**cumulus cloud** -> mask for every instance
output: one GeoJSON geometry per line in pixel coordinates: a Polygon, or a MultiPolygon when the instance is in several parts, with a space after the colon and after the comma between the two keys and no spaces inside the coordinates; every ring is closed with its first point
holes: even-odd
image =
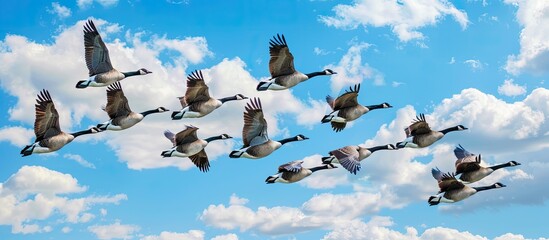
{"type": "Polygon", "coordinates": [[[68,8],[59,4],[58,2],[52,2],[51,6],[52,8],[47,10],[49,13],[54,14],[60,19],[63,19],[68,17],[71,16],[71,10],[68,8]]]}
{"type": "Polygon", "coordinates": [[[232,233],[230,234],[220,235],[216,236],[210,240],[237,240],[239,239],[237,235],[232,233]]]}
{"type": "Polygon", "coordinates": [[[31,129],[29,129],[22,127],[17,126],[13,127],[9,126],[5,126],[5,127],[0,128],[0,141],[7,141],[11,144],[17,147],[23,147],[28,144],[32,143],[31,140],[34,136],[34,131],[31,129]]]}
{"type": "Polygon", "coordinates": [[[384,77],[379,71],[374,68],[370,67],[368,63],[363,63],[361,53],[372,45],[362,42],[360,43],[352,43],[346,54],[341,59],[336,65],[332,64],[325,67],[335,71],[337,74],[331,76],[331,87],[333,93],[339,92],[341,89],[351,85],[362,83],[364,79],[370,79],[374,85],[384,85],[384,77]]]}
{"type": "Polygon", "coordinates": [[[507,79],[509,80],[504,80],[504,83],[500,86],[498,88],[498,92],[499,94],[512,97],[525,94],[527,91],[525,86],[520,86],[522,85],[515,84],[513,79],[507,79]]]}
{"type": "Polygon", "coordinates": [[[38,166],[23,166],[19,170],[0,185],[0,225],[12,225],[12,233],[30,233],[48,231],[48,226],[42,227],[32,222],[49,218],[55,213],[59,213],[66,218],[60,221],[73,223],[80,222],[87,222],[95,216],[87,212],[94,204],[107,204],[105,203],[117,204],[122,200],[128,199],[125,194],[119,194],[112,196],[90,196],[79,198],[60,197],[59,194],[81,193],[86,191],[86,187],[80,186],[77,180],[69,174],[65,174],[42,167],[38,166]]]}
{"type": "Polygon", "coordinates": [[[191,240],[203,240],[204,238],[205,233],[203,231],[197,230],[191,230],[185,233],[170,232],[164,231],[159,234],[161,235],[153,235],[142,237],[141,240],[176,240],[180,239],[191,240]]]}
{"type": "Polygon", "coordinates": [[[94,233],[98,239],[106,240],[113,239],[131,239],[135,233],[139,231],[140,227],[135,225],[130,225],[122,224],[118,221],[114,223],[109,225],[95,225],[88,227],[88,231],[94,233]]]}
{"type": "Polygon", "coordinates": [[[396,1],[357,0],[352,5],[340,4],[336,5],[332,10],[335,12],[335,16],[320,16],[319,20],[329,26],[342,29],[355,29],[360,26],[366,27],[370,26],[377,27],[390,27],[400,40],[404,42],[412,40],[419,40],[425,38],[423,34],[418,30],[426,26],[436,25],[438,21],[446,16],[452,16],[464,30],[467,26],[469,21],[465,12],[455,8],[451,2],[444,0],[430,0],[412,1],[410,0],[396,1]]]}
{"type": "Polygon", "coordinates": [[[522,73],[541,74],[549,72],[549,12],[545,10],[549,7],[549,2],[545,1],[506,0],[503,2],[518,7],[516,18],[519,24],[523,27],[520,36],[520,52],[515,55],[509,55],[505,66],[505,70],[510,73],[516,75],[522,73]]]}
{"type": "MultiPolygon", "coordinates": [[[[117,5],[117,4],[119,0],[95,0],[95,2],[96,2],[102,6],[105,7],[111,7],[117,5]]],[[[92,5],[94,1],[94,0],[77,0],[77,6],[81,9],[85,9],[92,5]]]]}

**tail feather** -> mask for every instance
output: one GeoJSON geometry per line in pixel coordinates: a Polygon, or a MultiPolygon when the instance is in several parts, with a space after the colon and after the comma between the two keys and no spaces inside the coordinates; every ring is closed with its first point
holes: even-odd
{"type": "Polygon", "coordinates": [[[278,178],[278,176],[270,176],[264,181],[268,184],[272,184],[275,183],[275,182],[278,178]]]}
{"type": "Polygon", "coordinates": [[[76,85],[76,88],[81,88],[79,89],[87,88],[89,84],[84,84],[88,81],[86,80],[80,80],[82,81],[78,81],[76,85]]]}
{"type": "Polygon", "coordinates": [[[330,122],[332,118],[331,119],[332,115],[326,115],[322,118],[321,123],[326,123],[330,122]]]}
{"type": "Polygon", "coordinates": [[[327,157],[322,157],[321,159],[323,164],[328,164],[332,163],[333,157],[331,156],[327,157]]]}
{"type": "Polygon", "coordinates": [[[438,205],[440,202],[441,197],[437,196],[430,196],[428,200],[429,205],[431,206],[438,205]]]}
{"type": "Polygon", "coordinates": [[[183,114],[179,114],[182,112],[180,111],[173,111],[171,115],[172,120],[178,120],[182,119],[183,114]]]}
{"type": "Polygon", "coordinates": [[[243,151],[235,150],[233,151],[229,154],[230,159],[231,158],[240,158],[244,152],[243,151]]]}
{"type": "Polygon", "coordinates": [[[28,156],[32,154],[32,153],[33,148],[31,147],[34,145],[29,145],[25,146],[21,151],[20,154],[22,154],[22,157],[28,156]]]}

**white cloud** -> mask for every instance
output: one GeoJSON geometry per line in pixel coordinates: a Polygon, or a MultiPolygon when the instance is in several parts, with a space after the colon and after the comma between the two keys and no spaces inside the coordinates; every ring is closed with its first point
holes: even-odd
{"type": "Polygon", "coordinates": [[[64,154],[63,156],[64,158],[72,160],[85,167],[94,169],[96,168],[94,164],[87,161],[81,156],[76,154],[64,154]]]}
{"type": "Polygon", "coordinates": [[[513,83],[515,81],[512,79],[507,79],[509,80],[504,80],[504,83],[500,86],[498,88],[498,93],[502,95],[509,96],[511,97],[525,94],[527,91],[525,86],[518,85],[513,83]]]}
{"type": "Polygon", "coordinates": [[[454,64],[456,61],[454,57],[451,57],[451,60],[447,63],[450,64],[454,64]]]}
{"type": "MultiPolygon", "coordinates": [[[[340,167],[336,169],[329,169],[316,172],[298,183],[309,188],[316,189],[327,189],[336,187],[336,186],[349,184],[348,172],[340,167]]],[[[301,161],[304,161],[303,166],[307,168],[315,167],[321,165],[321,159],[322,155],[318,154],[306,157],[301,161]]]]}
{"type": "Polygon", "coordinates": [[[517,55],[509,55],[507,61],[505,68],[507,72],[516,75],[525,72],[525,73],[540,74],[549,72],[549,12],[546,10],[549,6],[549,2],[545,1],[510,0],[505,0],[504,2],[518,7],[516,15],[517,21],[523,28],[520,35],[520,53],[517,55]]]}
{"type": "Polygon", "coordinates": [[[23,166],[13,175],[0,185],[0,225],[11,225],[12,229],[12,233],[25,233],[44,232],[51,231],[51,227],[41,228],[38,224],[32,223],[33,221],[44,220],[52,217],[55,213],[59,213],[66,218],[61,222],[86,222],[92,219],[94,215],[87,212],[93,205],[108,203],[117,204],[122,200],[127,199],[126,195],[122,194],[111,196],[90,196],[79,198],[60,197],[59,194],[80,193],[84,192],[86,188],[79,185],[77,180],[69,174],[65,174],[42,167],[38,166],[23,166]]]}
{"type": "Polygon", "coordinates": [[[465,12],[455,8],[451,2],[444,0],[428,0],[412,1],[408,0],[396,1],[356,0],[353,5],[338,4],[332,9],[335,13],[335,16],[321,16],[319,20],[327,25],[343,29],[355,29],[360,26],[367,27],[367,26],[380,27],[390,26],[394,34],[396,34],[401,41],[405,42],[416,39],[423,39],[424,35],[418,30],[426,26],[434,25],[447,15],[451,16],[465,29],[469,22],[465,12]]]}
{"type": "Polygon", "coordinates": [[[484,64],[479,61],[481,60],[470,59],[469,60],[465,60],[464,63],[468,65],[474,70],[480,70],[482,69],[484,64]]]}
{"type": "Polygon", "coordinates": [[[106,209],[102,208],[101,207],[100,212],[101,216],[106,216],[108,212],[106,209]]]}
{"type": "Polygon", "coordinates": [[[331,88],[334,93],[338,92],[345,87],[363,82],[364,79],[368,79],[372,80],[374,85],[384,85],[384,78],[381,72],[369,66],[369,63],[362,63],[362,51],[368,49],[371,45],[363,42],[361,43],[352,43],[346,54],[341,59],[337,65],[331,64],[325,67],[333,70],[338,73],[331,76],[331,88]]]}
{"type": "Polygon", "coordinates": [[[220,235],[216,236],[210,240],[237,240],[239,239],[237,235],[232,233],[230,234],[220,235]]]}
{"type": "Polygon", "coordinates": [[[141,240],[203,240],[204,238],[205,233],[203,231],[197,230],[191,230],[185,233],[180,233],[163,231],[160,235],[156,236],[153,235],[142,237],[141,240]]]}
{"type": "Polygon", "coordinates": [[[140,227],[135,225],[131,225],[121,224],[118,220],[114,224],[106,225],[96,225],[88,227],[88,231],[94,233],[98,239],[131,239],[135,233],[139,231],[140,227]]]}
{"type": "Polygon", "coordinates": [[[230,205],[244,205],[249,202],[249,200],[245,198],[241,198],[237,196],[237,195],[233,193],[230,198],[230,202],[229,200],[230,205]]]}
{"type": "Polygon", "coordinates": [[[327,55],[333,53],[333,52],[325,50],[326,49],[320,49],[322,48],[315,47],[313,50],[316,55],[327,55]]]}
{"type": "Polygon", "coordinates": [[[68,17],[71,16],[71,10],[68,8],[59,4],[58,2],[52,2],[51,7],[53,8],[48,10],[49,13],[57,15],[57,16],[59,19],[63,19],[68,17]]]}
{"type": "MultiPolygon", "coordinates": [[[[96,2],[100,4],[101,6],[106,7],[111,7],[117,5],[117,4],[119,0],[95,0],[95,3],[96,2]]],[[[94,0],[81,0],[77,0],[77,4],[80,9],[85,9],[92,5],[94,1],[94,0]]]]}
{"type": "Polygon", "coordinates": [[[64,233],[68,233],[72,231],[73,230],[69,227],[64,227],[60,230],[64,233]]]}
{"type": "Polygon", "coordinates": [[[31,143],[31,140],[34,136],[34,132],[32,129],[28,129],[23,127],[16,126],[14,127],[7,126],[0,128],[0,142],[3,141],[7,141],[11,144],[18,147],[23,147],[28,144],[31,143]]]}

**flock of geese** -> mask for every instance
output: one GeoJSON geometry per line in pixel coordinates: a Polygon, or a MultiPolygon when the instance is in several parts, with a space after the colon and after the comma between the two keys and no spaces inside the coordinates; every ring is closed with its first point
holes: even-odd
{"type": "MultiPolygon", "coordinates": [[[[112,67],[107,48],[92,20],[88,20],[84,27],[85,60],[89,73],[89,78],[78,82],[75,88],[100,87],[107,87],[107,104],[103,108],[110,120],[89,129],[72,133],[64,133],[59,126],[59,117],[50,93],[43,89],[37,96],[35,108],[36,117],[34,124],[35,142],[24,147],[21,151],[22,156],[57,151],[81,135],[91,134],[109,130],[118,131],[129,128],[140,122],[149,114],[167,112],[168,108],[160,107],[139,113],[132,111],[119,81],[129,77],[153,73],[144,68],[131,72],[121,72],[112,67]]],[[[361,161],[380,150],[395,150],[405,148],[425,148],[440,140],[449,132],[467,130],[462,124],[438,131],[430,129],[424,114],[420,114],[405,131],[406,140],[393,144],[387,144],[368,148],[355,145],[346,146],[330,151],[328,156],[322,157],[320,166],[309,168],[302,167],[303,161],[293,161],[279,166],[277,174],[268,177],[265,183],[292,183],[302,180],[319,170],[334,169],[338,164],[354,175],[361,169],[361,161]]],[[[437,195],[429,197],[428,201],[431,206],[443,202],[450,203],[462,200],[480,191],[506,186],[500,183],[482,187],[470,187],[466,185],[480,180],[500,168],[521,165],[514,161],[490,167],[481,166],[481,156],[470,153],[459,145],[454,151],[457,160],[455,164],[456,173],[443,173],[437,168],[432,169],[432,174],[441,189],[437,195]],[[459,180],[455,175],[460,174],[459,180]]],[[[293,137],[277,140],[270,139],[267,132],[268,123],[265,119],[260,98],[250,98],[243,112],[244,124],[242,132],[243,147],[229,153],[229,158],[241,158],[258,159],[268,156],[286,143],[307,140],[306,136],[298,134],[293,137]]],[[[271,78],[258,84],[255,90],[259,91],[288,89],[300,83],[316,76],[337,74],[330,69],[304,74],[294,68],[293,58],[284,35],[277,35],[270,40],[269,51],[270,55],[269,68],[271,78]]],[[[182,109],[171,113],[171,119],[198,118],[206,116],[229,101],[244,100],[249,98],[241,94],[218,99],[211,96],[201,71],[194,71],[188,75],[186,83],[187,88],[184,96],[179,97],[182,109]]],[[[197,138],[198,127],[186,126],[183,130],[176,133],[166,130],[163,135],[174,145],[160,154],[164,157],[187,157],[203,172],[208,172],[210,165],[205,148],[212,141],[233,138],[224,133],[204,139],[197,138]]],[[[335,133],[345,129],[346,123],[357,119],[372,110],[393,107],[387,102],[375,105],[360,105],[357,100],[361,84],[357,84],[335,99],[330,96],[326,96],[326,101],[333,111],[321,118],[322,123],[330,123],[335,133]]]]}

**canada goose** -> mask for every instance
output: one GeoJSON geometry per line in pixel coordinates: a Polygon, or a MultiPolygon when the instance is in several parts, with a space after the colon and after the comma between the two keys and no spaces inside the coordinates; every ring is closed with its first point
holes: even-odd
{"type": "Polygon", "coordinates": [[[380,150],[396,150],[395,146],[392,144],[388,144],[370,148],[366,148],[358,146],[348,146],[335,150],[329,152],[330,156],[326,157],[322,157],[323,164],[336,163],[340,164],[351,173],[355,174],[360,170],[361,166],[360,162],[364,159],[368,157],[374,152],[380,150]]]}
{"type": "Polygon", "coordinates": [[[461,125],[454,126],[440,131],[431,130],[427,122],[426,122],[424,114],[419,114],[410,126],[404,129],[407,138],[413,137],[411,140],[396,143],[397,148],[402,148],[406,147],[411,148],[423,148],[429,146],[440,139],[449,132],[456,131],[461,131],[469,129],[461,125]]]}
{"type": "Polygon", "coordinates": [[[206,85],[201,71],[195,71],[187,76],[187,89],[184,97],[179,97],[179,99],[183,109],[180,111],[174,111],[171,116],[173,120],[176,120],[184,118],[196,118],[205,116],[221,106],[226,101],[249,99],[241,94],[237,94],[233,96],[217,99],[210,97],[208,90],[208,86],[206,85]]]}
{"type": "Polygon", "coordinates": [[[175,134],[168,130],[164,132],[165,137],[169,139],[173,143],[173,147],[169,150],[166,150],[161,153],[161,156],[166,157],[189,157],[194,164],[198,167],[200,171],[205,172],[209,170],[210,165],[207,154],[204,149],[208,144],[209,142],[217,140],[233,138],[226,134],[222,134],[218,136],[211,137],[204,139],[198,139],[196,132],[199,128],[192,126],[186,126],[185,129],[175,134]]]}
{"type": "Polygon", "coordinates": [[[316,171],[321,170],[338,168],[332,164],[328,164],[311,168],[306,168],[302,167],[303,161],[294,161],[278,166],[278,173],[269,177],[264,181],[268,184],[277,183],[275,182],[284,183],[293,183],[301,180],[309,176],[316,171]]]}
{"type": "Polygon", "coordinates": [[[278,33],[277,36],[270,40],[269,54],[270,53],[269,69],[271,76],[270,80],[261,81],[257,86],[257,91],[276,90],[282,90],[290,88],[313,77],[321,75],[327,75],[338,74],[330,69],[328,69],[318,72],[314,72],[306,74],[296,71],[294,67],[294,58],[289,49],[283,34],[281,37],[278,33]]]}
{"type": "Polygon", "coordinates": [[[252,98],[245,108],[244,117],[244,125],[242,133],[244,145],[241,149],[232,151],[228,156],[232,158],[238,158],[242,157],[254,159],[265,157],[282,146],[283,144],[294,141],[300,141],[308,139],[308,138],[300,134],[293,137],[284,139],[277,141],[270,140],[267,133],[267,123],[264,117],[260,100],[259,98],[252,98]]]}
{"type": "Polygon", "coordinates": [[[321,122],[324,123],[331,122],[333,130],[337,132],[341,131],[346,127],[346,123],[354,120],[374,109],[391,108],[392,106],[386,102],[381,104],[375,105],[365,106],[361,105],[357,102],[357,98],[360,88],[360,84],[356,84],[354,87],[350,87],[345,93],[335,99],[328,95],[325,99],[333,111],[329,114],[324,116],[321,122]]]}
{"type": "Polygon", "coordinates": [[[59,124],[59,116],[54,104],[48,91],[44,89],[37,95],[37,104],[35,104],[35,116],[34,131],[36,138],[35,142],[31,145],[28,145],[23,148],[20,153],[24,157],[36,153],[46,153],[58,150],[70,142],[75,138],[82,135],[100,132],[101,130],[95,127],[93,127],[87,130],[80,131],[73,133],[66,133],[61,130],[59,124]]]}
{"type": "Polygon", "coordinates": [[[454,155],[458,158],[455,163],[456,171],[456,175],[461,174],[459,178],[462,181],[466,183],[472,183],[480,180],[489,175],[496,170],[501,168],[514,166],[521,165],[521,164],[515,161],[511,161],[507,163],[497,165],[489,167],[484,167],[480,165],[481,159],[480,153],[478,156],[469,152],[460,145],[454,149],[454,155]]]}
{"type": "Polygon", "coordinates": [[[491,189],[496,188],[506,187],[507,186],[499,182],[489,186],[477,187],[470,187],[457,180],[454,173],[443,173],[437,168],[433,168],[432,173],[433,177],[438,181],[439,189],[440,187],[439,195],[435,196],[429,196],[428,202],[431,206],[439,204],[440,202],[451,203],[457,202],[467,198],[473,195],[478,192],[491,189]],[[441,197],[440,193],[444,193],[441,197]]]}
{"type": "Polygon", "coordinates": [[[126,129],[133,126],[143,120],[144,117],[150,114],[155,113],[165,112],[170,110],[163,107],[159,107],[155,109],[146,111],[141,113],[132,112],[129,106],[128,101],[123,92],[120,82],[115,82],[107,87],[107,105],[102,109],[107,112],[107,113],[110,118],[110,120],[104,123],[96,125],[100,130],[112,130],[116,131],[126,129]]]}
{"type": "Polygon", "coordinates": [[[86,64],[89,71],[89,78],[86,80],[81,80],[76,84],[76,88],[98,87],[107,86],[114,82],[119,81],[127,77],[139,75],[144,75],[153,73],[144,68],[131,72],[120,72],[112,67],[108,50],[99,33],[92,20],[89,20],[84,26],[84,34],[85,56],[86,64]]]}

